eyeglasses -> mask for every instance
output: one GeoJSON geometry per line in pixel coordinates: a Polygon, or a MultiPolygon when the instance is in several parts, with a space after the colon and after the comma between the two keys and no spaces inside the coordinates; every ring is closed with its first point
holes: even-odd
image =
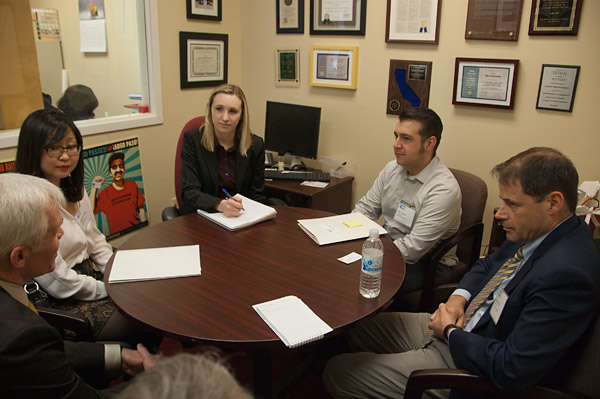
{"type": "Polygon", "coordinates": [[[65,147],[61,146],[49,146],[44,148],[47,152],[49,157],[54,158],[58,158],[66,151],[69,157],[75,156],[79,154],[81,150],[81,146],[77,145],[70,145],[65,147]]]}

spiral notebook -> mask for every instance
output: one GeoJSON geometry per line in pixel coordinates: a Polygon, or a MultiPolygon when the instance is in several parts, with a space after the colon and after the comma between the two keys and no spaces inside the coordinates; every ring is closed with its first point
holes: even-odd
{"type": "Polygon", "coordinates": [[[316,315],[302,300],[295,296],[287,296],[259,304],[253,305],[254,309],[267,324],[277,335],[284,343],[287,347],[294,348],[301,345],[321,339],[327,333],[332,331],[332,328],[316,315]]]}

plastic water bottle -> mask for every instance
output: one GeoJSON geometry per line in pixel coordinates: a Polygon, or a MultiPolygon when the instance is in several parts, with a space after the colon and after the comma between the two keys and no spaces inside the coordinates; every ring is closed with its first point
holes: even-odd
{"type": "Polygon", "coordinates": [[[380,293],[382,268],[383,262],[383,245],[379,237],[379,233],[377,229],[371,229],[369,232],[369,237],[364,243],[362,249],[362,264],[360,280],[360,286],[359,291],[362,296],[368,298],[376,298],[380,293]]]}

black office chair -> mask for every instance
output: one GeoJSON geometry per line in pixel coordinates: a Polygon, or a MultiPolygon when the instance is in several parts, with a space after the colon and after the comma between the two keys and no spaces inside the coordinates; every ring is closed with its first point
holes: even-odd
{"type": "Polygon", "coordinates": [[[36,309],[39,315],[51,325],[56,328],[64,339],[76,341],[94,342],[91,323],[88,319],[73,312],[68,312],[57,309],[37,306],[36,309]]]}
{"type": "Polygon", "coordinates": [[[577,344],[569,351],[568,358],[561,361],[569,365],[560,376],[555,376],[549,381],[543,382],[524,392],[505,391],[497,388],[488,380],[461,369],[434,369],[416,370],[411,373],[407,383],[404,399],[421,399],[424,391],[430,389],[449,389],[471,393],[477,397],[489,397],[513,399],[553,399],[598,398],[600,393],[600,318],[597,318],[577,344]]]}
{"type": "Polygon", "coordinates": [[[483,231],[483,225],[482,221],[487,199],[487,185],[480,177],[464,171],[455,169],[450,169],[459,184],[462,195],[462,215],[458,232],[439,243],[426,254],[424,262],[428,267],[422,289],[405,294],[396,298],[392,306],[394,310],[421,312],[432,312],[437,308],[438,304],[445,301],[448,296],[448,289],[446,285],[434,286],[434,278],[438,262],[447,252],[456,246],[459,262],[452,270],[445,283],[454,283],[459,281],[462,277],[479,258],[483,231]]]}

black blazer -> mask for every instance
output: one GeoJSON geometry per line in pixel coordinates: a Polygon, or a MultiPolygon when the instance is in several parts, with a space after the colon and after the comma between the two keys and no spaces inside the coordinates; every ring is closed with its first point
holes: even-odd
{"type": "MultiPolygon", "coordinates": [[[[593,243],[589,228],[580,218],[572,215],[546,237],[506,287],[508,299],[496,325],[487,310],[470,334],[461,330],[452,331],[448,345],[457,368],[464,368],[489,379],[498,387],[510,390],[525,389],[571,365],[562,360],[597,315],[600,308],[600,257],[593,243]]],[[[473,298],[506,260],[514,255],[521,244],[506,241],[497,252],[477,262],[457,286],[470,292],[473,298]]]]}
{"type": "Polygon", "coordinates": [[[95,343],[63,341],[57,331],[40,317],[12,297],[0,286],[0,395],[4,398],[104,398],[108,396],[85,383],[79,375],[104,375],[104,345],[95,343]]]}
{"type": "MultiPolygon", "coordinates": [[[[224,197],[219,190],[216,152],[210,152],[201,145],[201,139],[204,132],[204,127],[185,132],[183,142],[181,155],[182,159],[181,174],[183,204],[180,212],[183,214],[196,212],[198,208],[210,212],[213,204],[224,197]]],[[[265,202],[264,187],[264,171],[265,149],[263,139],[252,134],[252,143],[245,157],[238,151],[236,155],[235,192],[230,195],[241,194],[251,199],[261,202],[265,202]]]]}

